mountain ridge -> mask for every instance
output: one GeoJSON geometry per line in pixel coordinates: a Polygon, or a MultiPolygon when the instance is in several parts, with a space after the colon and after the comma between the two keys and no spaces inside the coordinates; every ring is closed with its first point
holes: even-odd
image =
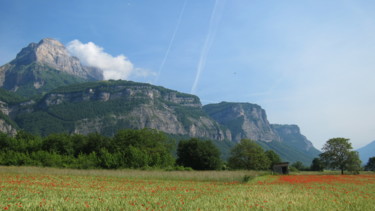
{"type": "Polygon", "coordinates": [[[370,157],[375,157],[375,140],[368,144],[356,150],[359,154],[360,160],[362,161],[362,165],[366,165],[370,157]]]}

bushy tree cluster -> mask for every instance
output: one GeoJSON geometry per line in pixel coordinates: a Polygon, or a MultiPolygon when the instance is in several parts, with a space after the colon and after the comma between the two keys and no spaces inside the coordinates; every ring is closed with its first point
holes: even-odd
{"type": "Polygon", "coordinates": [[[109,169],[116,168],[133,168],[154,167],[163,168],[174,165],[174,159],[171,153],[172,145],[164,133],[154,130],[146,129],[140,130],[121,130],[112,138],[107,137],[97,134],[81,135],[75,134],[71,135],[67,134],[55,134],[42,138],[21,131],[14,138],[10,137],[5,134],[0,134],[0,165],[24,165],[77,168],[105,168],[109,169]]]}
{"type": "Polygon", "coordinates": [[[306,166],[300,161],[297,161],[293,163],[289,166],[290,171],[307,171],[311,170],[311,168],[306,166]]]}
{"type": "Polygon", "coordinates": [[[231,151],[231,155],[228,161],[229,167],[233,169],[261,170],[266,170],[271,168],[274,163],[280,162],[280,159],[277,154],[272,151],[268,152],[264,152],[264,150],[254,141],[247,139],[242,139],[231,151]]]}
{"type": "Polygon", "coordinates": [[[194,138],[193,138],[189,140],[180,141],[178,145],[177,154],[178,157],[176,161],[177,164],[182,166],[189,167],[196,170],[216,170],[221,168],[220,152],[217,148],[210,140],[204,141],[194,138]]]}
{"type": "Polygon", "coordinates": [[[310,167],[310,170],[313,171],[323,171],[324,169],[324,164],[322,160],[318,158],[314,158],[310,167]]]}

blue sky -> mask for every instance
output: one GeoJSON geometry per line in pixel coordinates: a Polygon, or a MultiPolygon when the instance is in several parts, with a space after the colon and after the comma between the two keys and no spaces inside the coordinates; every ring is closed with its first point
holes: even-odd
{"type": "Polygon", "coordinates": [[[115,69],[127,66],[127,74],[117,75],[129,80],[152,83],[183,92],[196,94],[200,97],[203,104],[225,101],[257,103],[264,108],[271,123],[296,124],[300,126],[302,132],[319,150],[329,138],[338,137],[350,138],[355,149],[375,140],[375,58],[375,2],[371,0],[288,0],[284,1],[272,0],[114,0],[110,1],[88,0],[66,0],[62,1],[40,0],[0,0],[0,64],[4,64],[13,59],[22,47],[46,37],[56,38],[66,45],[78,44],[81,50],[75,54],[85,57],[90,49],[96,52],[98,56],[112,57],[121,63],[115,69]]]}

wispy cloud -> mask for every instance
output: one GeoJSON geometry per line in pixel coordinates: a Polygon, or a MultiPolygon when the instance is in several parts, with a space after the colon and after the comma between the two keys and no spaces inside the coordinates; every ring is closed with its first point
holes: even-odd
{"type": "Polygon", "coordinates": [[[225,4],[225,0],[216,0],[211,15],[209,25],[209,27],[203,47],[201,51],[196,73],[195,79],[191,89],[191,93],[195,95],[200,78],[201,74],[205,67],[207,57],[214,40],[216,33],[221,17],[225,4]]]}
{"type": "Polygon", "coordinates": [[[85,44],[78,40],[74,40],[69,42],[67,46],[68,51],[74,56],[78,57],[83,64],[85,65],[99,68],[103,70],[103,75],[105,80],[114,79],[128,79],[132,75],[139,77],[146,77],[152,75],[152,72],[138,68],[134,68],[134,65],[123,55],[113,56],[108,53],[106,53],[102,47],[98,46],[92,42],[89,42],[85,44]]]}
{"type": "Polygon", "coordinates": [[[179,16],[178,19],[176,26],[174,30],[168,46],[165,54],[159,68],[158,73],[156,77],[155,81],[158,82],[158,80],[164,67],[164,66],[169,55],[170,50],[174,42],[175,38],[176,35],[179,28],[180,27],[182,18],[186,7],[187,1],[188,0],[185,0],[183,5],[179,16]]]}

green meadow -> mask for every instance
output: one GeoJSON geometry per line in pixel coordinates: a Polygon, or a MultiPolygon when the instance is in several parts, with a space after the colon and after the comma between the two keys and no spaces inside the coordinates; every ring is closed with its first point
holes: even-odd
{"type": "Polygon", "coordinates": [[[152,171],[130,170],[78,170],[31,167],[0,167],[0,208],[4,210],[375,210],[375,174],[345,175],[330,174],[288,175],[272,175],[267,172],[247,171],[152,171]]]}

